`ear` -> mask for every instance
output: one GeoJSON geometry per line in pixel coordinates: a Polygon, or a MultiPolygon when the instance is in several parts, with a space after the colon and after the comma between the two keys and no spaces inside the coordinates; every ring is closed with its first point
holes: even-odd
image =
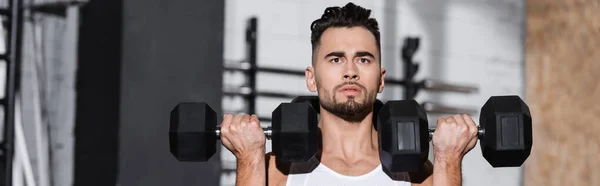
{"type": "Polygon", "coordinates": [[[310,66],[306,68],[305,72],[307,87],[311,92],[315,92],[317,91],[317,87],[316,84],[314,68],[310,66]]]}
{"type": "Polygon", "coordinates": [[[381,76],[379,88],[378,93],[381,93],[383,91],[385,82],[386,69],[385,68],[381,68],[381,76]]]}

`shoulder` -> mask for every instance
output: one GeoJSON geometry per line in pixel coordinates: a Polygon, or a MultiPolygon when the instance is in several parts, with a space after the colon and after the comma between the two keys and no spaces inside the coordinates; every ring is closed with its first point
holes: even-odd
{"type": "Polygon", "coordinates": [[[270,152],[265,155],[265,159],[267,164],[267,180],[268,186],[285,186],[286,184],[287,178],[287,174],[285,174],[280,170],[277,168],[276,159],[275,155],[271,152],[270,152]]]}

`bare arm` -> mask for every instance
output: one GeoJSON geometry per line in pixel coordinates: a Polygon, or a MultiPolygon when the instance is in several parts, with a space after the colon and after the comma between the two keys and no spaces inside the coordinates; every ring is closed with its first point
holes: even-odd
{"type": "Polygon", "coordinates": [[[259,186],[260,185],[266,185],[266,165],[264,156],[260,156],[256,157],[252,157],[245,159],[241,159],[237,161],[237,165],[236,184],[238,186],[255,185],[259,186]]]}
{"type": "Polygon", "coordinates": [[[461,163],[461,159],[458,157],[447,157],[437,156],[434,161],[433,180],[433,185],[438,186],[458,186],[462,185],[461,163]]]}
{"type": "Polygon", "coordinates": [[[265,141],[266,139],[262,128],[256,115],[239,114],[235,116],[229,114],[225,114],[221,126],[221,140],[224,146],[233,153],[237,161],[236,185],[242,186],[251,185],[262,186],[266,185],[265,141]]]}
{"type": "Polygon", "coordinates": [[[462,181],[461,165],[464,155],[467,153],[474,147],[477,141],[477,127],[471,117],[467,115],[455,115],[444,118],[438,118],[438,124],[433,136],[434,156],[433,185],[438,186],[462,186],[462,181]]]}

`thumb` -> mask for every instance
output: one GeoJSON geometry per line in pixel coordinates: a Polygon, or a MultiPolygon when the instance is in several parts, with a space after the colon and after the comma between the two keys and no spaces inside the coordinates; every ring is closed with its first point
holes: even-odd
{"type": "Polygon", "coordinates": [[[477,143],[478,139],[476,135],[475,137],[471,139],[471,140],[468,144],[466,148],[464,153],[466,154],[468,152],[474,148],[477,143]]]}

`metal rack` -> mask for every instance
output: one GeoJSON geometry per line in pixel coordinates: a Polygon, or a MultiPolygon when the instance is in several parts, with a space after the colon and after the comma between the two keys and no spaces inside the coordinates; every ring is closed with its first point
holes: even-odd
{"type": "Polygon", "coordinates": [[[4,138],[0,146],[1,156],[0,168],[2,171],[0,178],[0,183],[4,186],[12,186],[12,175],[14,150],[15,114],[15,96],[19,89],[20,85],[20,73],[19,75],[21,61],[23,25],[23,1],[19,0],[9,0],[8,7],[0,9],[0,15],[8,18],[5,25],[8,32],[6,40],[8,45],[7,45],[5,54],[0,54],[0,58],[6,62],[7,72],[5,94],[4,98],[0,99],[0,103],[4,109],[4,138]]]}
{"type": "MultiPolygon", "coordinates": [[[[300,95],[284,93],[258,91],[256,87],[256,77],[259,72],[273,73],[287,75],[303,77],[306,73],[303,71],[263,67],[257,66],[257,59],[258,21],[256,17],[252,17],[248,21],[245,34],[246,38],[246,53],[247,57],[238,64],[225,64],[224,71],[243,71],[248,83],[242,87],[224,86],[223,94],[227,96],[241,96],[246,100],[248,108],[244,113],[252,114],[256,114],[256,97],[268,97],[288,99],[290,100],[300,95]]],[[[405,38],[401,52],[401,56],[404,67],[404,75],[402,79],[385,78],[386,85],[399,85],[404,87],[404,99],[409,100],[414,99],[420,90],[439,91],[466,93],[473,93],[478,91],[478,88],[474,86],[453,84],[427,79],[417,81],[413,79],[419,68],[419,64],[414,62],[413,58],[419,46],[419,38],[405,38]]],[[[476,111],[469,109],[455,108],[427,102],[422,105],[430,112],[457,113],[471,113],[476,111]]],[[[270,118],[260,118],[261,120],[270,121],[270,118]]]]}

